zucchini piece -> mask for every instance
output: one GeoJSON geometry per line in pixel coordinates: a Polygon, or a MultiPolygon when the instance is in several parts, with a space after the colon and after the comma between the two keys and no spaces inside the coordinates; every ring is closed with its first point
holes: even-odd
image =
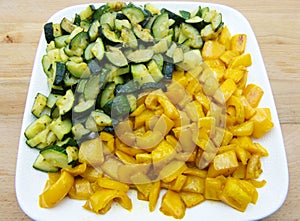
{"type": "Polygon", "coordinates": [[[52,165],[52,163],[47,161],[43,156],[44,155],[39,154],[33,164],[33,168],[43,172],[51,173],[57,172],[61,169],[60,168],[52,165]]]}
{"type": "Polygon", "coordinates": [[[131,24],[137,24],[143,21],[144,21],[145,17],[144,13],[142,9],[132,4],[130,4],[126,7],[122,8],[122,13],[130,20],[131,24]]]}
{"type": "Polygon", "coordinates": [[[55,106],[57,100],[61,98],[62,96],[63,95],[54,94],[50,93],[48,96],[46,105],[51,109],[55,106]]]}
{"type": "Polygon", "coordinates": [[[93,59],[89,61],[88,62],[88,66],[90,70],[91,74],[97,74],[101,72],[102,68],[97,60],[98,59],[93,59]]]}
{"type": "Polygon", "coordinates": [[[79,150],[78,149],[76,146],[67,146],[66,149],[67,157],[68,161],[68,165],[75,166],[77,163],[79,150]]]}
{"type": "Polygon", "coordinates": [[[92,16],[92,20],[100,20],[101,16],[109,10],[109,6],[106,4],[105,4],[101,6],[96,10],[95,10],[92,16]]]}
{"type": "Polygon", "coordinates": [[[47,104],[47,97],[44,95],[40,93],[37,93],[35,97],[34,102],[32,107],[31,112],[35,117],[39,118],[41,114],[45,108],[47,104]]]}
{"type": "Polygon", "coordinates": [[[133,31],[136,36],[140,39],[145,42],[152,42],[153,40],[153,36],[151,34],[151,30],[149,29],[143,29],[141,25],[137,24],[134,24],[133,27],[133,31]]]}
{"type": "Polygon", "coordinates": [[[51,22],[47,23],[44,25],[44,33],[46,41],[48,44],[53,40],[54,40],[53,29],[53,23],[51,22]]]}
{"type": "Polygon", "coordinates": [[[89,42],[89,37],[87,33],[83,31],[81,31],[72,38],[68,46],[68,50],[69,48],[67,55],[71,55],[70,54],[74,56],[81,56],[83,53],[84,49],[88,46],[89,42]]]}
{"type": "Polygon", "coordinates": [[[169,32],[169,18],[168,13],[163,13],[156,17],[156,18],[153,23],[152,28],[152,33],[154,37],[155,40],[160,40],[168,36],[169,32]]]}
{"type": "Polygon", "coordinates": [[[164,64],[162,73],[163,73],[165,79],[170,80],[172,80],[172,76],[174,69],[174,63],[172,62],[165,61],[164,64]]]}
{"type": "Polygon", "coordinates": [[[72,128],[72,133],[75,139],[78,140],[82,140],[80,139],[90,133],[90,130],[86,129],[83,124],[79,123],[75,124],[72,128]]]}
{"type": "Polygon", "coordinates": [[[177,47],[174,52],[173,57],[173,63],[176,64],[182,62],[184,60],[184,56],[183,49],[181,47],[177,47]]]}
{"type": "Polygon", "coordinates": [[[183,23],[180,28],[180,32],[185,36],[186,36],[188,42],[189,42],[187,46],[194,48],[201,48],[203,44],[203,42],[201,36],[199,32],[196,28],[191,25],[184,23],[183,23]]]}
{"type": "Polygon", "coordinates": [[[115,22],[117,14],[116,12],[106,12],[108,13],[104,13],[101,17],[100,20],[100,24],[102,25],[107,24],[105,25],[109,25],[109,26],[113,31],[115,27],[115,22]]]}
{"type": "Polygon", "coordinates": [[[97,101],[93,100],[86,100],[88,101],[83,101],[78,103],[78,104],[74,106],[73,111],[73,113],[78,114],[88,113],[95,109],[95,102],[97,101]]]}
{"type": "Polygon", "coordinates": [[[87,6],[84,10],[83,10],[79,13],[80,19],[83,20],[90,19],[92,16],[95,10],[95,7],[92,5],[87,6]]]}
{"type": "Polygon", "coordinates": [[[83,93],[85,86],[88,80],[86,79],[81,79],[77,85],[76,89],[76,93],[83,93]]]}
{"type": "Polygon", "coordinates": [[[150,49],[143,49],[139,50],[136,50],[128,54],[127,57],[129,60],[135,63],[141,63],[148,62],[153,57],[154,53],[154,51],[150,49]]]}
{"type": "Polygon", "coordinates": [[[111,117],[117,120],[119,120],[123,118],[124,117],[128,116],[128,113],[129,115],[131,109],[130,104],[128,100],[126,95],[120,95],[116,97],[115,97],[105,104],[103,108],[106,109],[104,108],[108,105],[110,105],[110,112],[108,113],[104,112],[107,114],[112,116],[111,117]]]}
{"type": "Polygon", "coordinates": [[[57,119],[51,122],[50,126],[49,124],[49,129],[55,134],[58,139],[59,140],[63,140],[66,136],[67,135],[71,132],[72,127],[72,123],[70,119],[61,120],[60,118],[57,119]]]}
{"type": "Polygon", "coordinates": [[[126,47],[127,47],[135,49],[138,47],[138,42],[135,35],[134,34],[132,30],[126,27],[122,27],[121,34],[121,39],[123,43],[123,46],[126,47]]]}
{"type": "Polygon", "coordinates": [[[197,29],[198,30],[202,30],[205,26],[207,24],[204,20],[204,19],[198,16],[194,16],[196,17],[193,17],[185,21],[186,23],[191,25],[197,29]]]}
{"type": "Polygon", "coordinates": [[[160,89],[165,92],[167,91],[167,88],[165,84],[153,82],[148,82],[141,86],[141,91],[151,91],[155,90],[160,89]]]}
{"type": "MultiPolygon", "coordinates": [[[[39,149],[40,150],[41,150],[48,147],[49,146],[53,145],[57,140],[57,138],[55,134],[51,131],[49,131],[49,133],[47,135],[46,140],[42,139],[44,140],[40,140],[45,142],[42,142],[35,146],[35,148],[39,149]]],[[[30,144],[29,140],[25,143],[30,144]]]]}
{"type": "Polygon", "coordinates": [[[62,168],[69,168],[72,166],[68,165],[68,156],[67,156],[65,148],[60,147],[56,145],[53,146],[51,146],[40,151],[41,156],[42,155],[46,162],[55,167],[62,168]]]}
{"type": "Polygon", "coordinates": [[[201,31],[201,37],[202,37],[204,41],[211,40],[215,39],[217,36],[217,35],[213,28],[211,24],[209,24],[205,26],[201,31]]]}
{"type": "Polygon", "coordinates": [[[216,13],[216,15],[212,18],[211,23],[213,30],[215,31],[221,27],[223,25],[222,20],[222,14],[220,13],[216,13]]]}
{"type": "Polygon", "coordinates": [[[55,75],[53,83],[55,85],[62,85],[63,83],[64,77],[65,79],[66,70],[66,66],[64,62],[60,62],[56,61],[55,64],[55,75]]]}
{"type": "Polygon", "coordinates": [[[133,78],[136,81],[141,85],[148,82],[155,82],[152,77],[148,70],[144,64],[133,64],[135,65],[131,65],[131,70],[133,78]]]}
{"type": "Polygon", "coordinates": [[[179,10],[180,15],[185,19],[185,20],[190,19],[191,15],[191,13],[187,11],[183,10],[179,10]]]}
{"type": "Polygon", "coordinates": [[[137,92],[140,88],[140,86],[138,82],[133,80],[131,81],[130,81],[123,85],[117,85],[115,89],[115,93],[116,95],[125,94],[131,94],[137,92]]]}
{"type": "Polygon", "coordinates": [[[117,19],[115,21],[115,30],[120,31],[121,31],[123,27],[125,27],[129,29],[131,29],[131,25],[130,23],[123,14],[118,13],[117,15],[117,19]],[[124,19],[118,19],[119,15],[122,15],[126,18],[124,19]]]}
{"type": "Polygon", "coordinates": [[[92,20],[97,20],[99,21],[101,17],[104,13],[108,11],[109,7],[107,4],[103,4],[105,5],[101,5],[98,9],[94,11],[94,13],[92,17],[92,20]]]}
{"type": "Polygon", "coordinates": [[[100,61],[103,59],[105,52],[105,48],[103,42],[101,38],[97,38],[94,45],[91,49],[92,54],[100,61]]]}
{"type": "Polygon", "coordinates": [[[101,128],[101,127],[112,126],[112,121],[111,117],[104,113],[100,111],[96,110],[91,113],[91,116],[97,125],[97,126],[101,128]]]}
{"type": "Polygon", "coordinates": [[[167,9],[163,8],[161,11],[162,14],[167,13],[169,18],[175,21],[175,23],[170,27],[173,28],[175,26],[177,26],[185,22],[185,18],[181,17],[183,16],[178,15],[171,11],[167,9]]]}
{"type": "Polygon", "coordinates": [[[55,38],[63,35],[63,29],[62,31],[61,27],[59,23],[54,23],[53,25],[52,23],[53,31],[53,35],[55,38]]]}
{"type": "Polygon", "coordinates": [[[152,61],[148,62],[147,66],[148,70],[152,77],[155,82],[156,82],[160,81],[163,77],[163,75],[159,67],[155,61],[156,60],[150,60],[152,61]]]}
{"type": "Polygon", "coordinates": [[[136,109],[137,105],[137,99],[135,95],[131,94],[127,94],[126,96],[129,104],[130,106],[130,112],[132,112],[136,109]]]}
{"type": "Polygon", "coordinates": [[[77,144],[76,140],[71,137],[66,138],[65,140],[57,141],[56,144],[58,146],[65,148],[69,146],[77,146],[77,144]]]}
{"type": "Polygon", "coordinates": [[[79,14],[76,13],[74,18],[74,22],[73,22],[76,26],[80,26],[81,19],[79,14]]]}
{"type": "Polygon", "coordinates": [[[161,53],[163,53],[167,51],[172,43],[172,35],[169,35],[164,38],[159,40],[160,41],[156,43],[156,44],[152,46],[152,48],[156,54],[161,53]]]}
{"type": "Polygon", "coordinates": [[[162,54],[155,54],[152,59],[153,60],[155,61],[159,69],[162,71],[163,68],[164,58],[162,54]]]}
{"type": "Polygon", "coordinates": [[[74,77],[79,78],[85,78],[89,77],[91,73],[88,66],[85,62],[77,63],[73,61],[69,61],[67,62],[66,63],[66,67],[67,69],[74,77]]]}
{"type": "Polygon", "coordinates": [[[32,138],[37,134],[44,130],[50,124],[52,120],[48,115],[44,114],[39,118],[37,119],[27,126],[27,127],[24,132],[24,134],[27,139],[31,139],[32,138]]]}
{"type": "Polygon", "coordinates": [[[100,84],[101,76],[99,73],[98,75],[94,75],[90,77],[90,78],[86,84],[83,92],[85,100],[95,100],[100,91],[100,84]]]}
{"type": "Polygon", "coordinates": [[[57,48],[61,48],[66,46],[67,45],[66,40],[71,36],[69,35],[63,35],[61,36],[55,37],[54,39],[55,47],[57,48]]]}
{"type": "Polygon", "coordinates": [[[110,83],[108,83],[105,88],[101,94],[100,103],[100,107],[103,108],[106,103],[110,100],[114,98],[114,93],[116,86],[116,84],[112,82],[110,83]]]}
{"type": "Polygon", "coordinates": [[[111,28],[108,24],[104,24],[99,27],[99,34],[102,39],[103,39],[104,43],[110,45],[114,45],[122,43],[122,39],[121,41],[115,32],[111,30],[111,28]]]}
{"type": "Polygon", "coordinates": [[[42,64],[43,70],[47,77],[50,78],[51,78],[53,74],[52,66],[53,60],[47,55],[49,54],[45,54],[44,56],[43,54],[42,60],[42,64]]]}
{"type": "Polygon", "coordinates": [[[27,140],[26,143],[26,144],[32,148],[34,148],[41,144],[42,144],[46,143],[48,135],[50,131],[49,128],[46,128],[40,132],[34,136],[34,137],[27,140]]]}
{"type": "Polygon", "coordinates": [[[68,90],[67,90],[65,95],[56,101],[56,106],[57,106],[59,110],[59,114],[60,116],[64,115],[72,109],[73,105],[75,100],[74,95],[71,89],[70,89],[68,90]]]}
{"type": "Polygon", "coordinates": [[[88,31],[89,38],[91,42],[95,41],[97,38],[99,33],[98,32],[100,26],[100,22],[98,20],[94,20],[91,24],[88,31]]]}
{"type": "Polygon", "coordinates": [[[76,78],[68,72],[67,71],[63,80],[64,82],[64,87],[69,88],[70,88],[70,87],[74,89],[73,87],[80,81],[78,80],[80,79],[76,78]]]}
{"type": "Polygon", "coordinates": [[[52,84],[51,89],[51,93],[54,94],[64,95],[66,91],[65,90],[61,85],[56,85],[52,84]]]}
{"type": "Polygon", "coordinates": [[[84,51],[84,58],[87,62],[88,61],[94,58],[95,57],[91,50],[94,46],[94,45],[97,43],[93,42],[89,44],[84,51]]]}
{"type": "Polygon", "coordinates": [[[71,33],[77,26],[70,21],[70,20],[65,17],[64,17],[61,22],[60,25],[62,30],[63,30],[68,33],[71,33]]]}
{"type": "Polygon", "coordinates": [[[88,31],[91,25],[90,21],[86,20],[82,20],[81,22],[80,20],[80,26],[79,24],[80,28],[83,28],[81,29],[85,32],[89,32],[88,31]]]}
{"type": "Polygon", "coordinates": [[[128,65],[128,62],[126,58],[122,52],[122,51],[116,48],[117,49],[114,49],[110,51],[106,51],[105,54],[108,60],[114,65],[118,67],[123,67],[128,65]]]}

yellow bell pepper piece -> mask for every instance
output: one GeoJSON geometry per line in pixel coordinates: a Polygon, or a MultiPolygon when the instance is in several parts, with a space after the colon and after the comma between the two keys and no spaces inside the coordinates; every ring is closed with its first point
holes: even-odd
{"type": "Polygon", "coordinates": [[[239,180],[234,178],[228,178],[228,179],[222,192],[219,197],[223,202],[236,209],[242,212],[244,212],[246,209],[249,203],[251,203],[252,199],[252,197],[245,191],[244,190],[239,183],[239,180]]]}
{"type": "Polygon", "coordinates": [[[198,193],[185,192],[181,192],[179,193],[182,200],[187,208],[190,208],[195,206],[199,204],[204,201],[205,201],[205,199],[203,195],[198,193]]]}
{"type": "Polygon", "coordinates": [[[126,184],[115,180],[113,180],[107,177],[100,177],[97,181],[98,185],[103,188],[117,190],[125,192],[125,193],[128,192],[129,188],[130,187],[126,184]]]}
{"type": "Polygon", "coordinates": [[[159,174],[160,179],[162,179],[162,181],[167,183],[172,181],[176,179],[187,167],[185,163],[185,162],[175,160],[171,162],[162,169],[159,174]]]}
{"type": "Polygon", "coordinates": [[[229,128],[231,132],[234,136],[251,136],[254,130],[254,122],[252,121],[247,121],[243,123],[229,128]]]}
{"type": "Polygon", "coordinates": [[[169,118],[174,120],[175,119],[179,118],[180,116],[180,115],[177,109],[174,105],[167,97],[159,96],[158,98],[158,102],[160,103],[163,108],[164,112],[165,115],[169,117],[169,118]]]}
{"type": "Polygon", "coordinates": [[[53,207],[65,197],[68,193],[72,186],[74,182],[74,177],[70,174],[68,172],[62,171],[61,175],[57,181],[43,192],[39,197],[39,203],[40,207],[45,208],[49,208],[53,207]]]}
{"type": "Polygon", "coordinates": [[[264,92],[258,85],[254,84],[249,84],[244,90],[244,95],[249,103],[253,108],[256,108],[258,105],[264,93],[264,92]]]}
{"type": "Polygon", "coordinates": [[[231,96],[227,103],[228,106],[234,106],[235,108],[235,118],[237,123],[243,123],[245,119],[245,110],[243,104],[240,99],[239,97],[235,96],[231,96]]]}
{"type": "Polygon", "coordinates": [[[226,176],[234,172],[234,171],[238,166],[238,162],[236,154],[234,150],[230,150],[223,153],[219,154],[216,155],[213,161],[210,165],[208,171],[208,177],[217,177],[218,175],[222,175],[226,176]]]}
{"type": "Polygon", "coordinates": [[[62,171],[65,171],[69,173],[74,176],[77,176],[82,174],[86,171],[87,165],[86,163],[82,163],[72,168],[62,168],[61,172],[62,171]]]}
{"type": "Polygon", "coordinates": [[[231,62],[233,58],[239,55],[239,52],[237,51],[232,50],[228,50],[226,51],[221,55],[219,59],[224,62],[227,67],[228,67],[231,62]]]}
{"type": "Polygon", "coordinates": [[[205,183],[205,179],[197,176],[188,175],[187,178],[187,179],[183,187],[182,186],[182,191],[187,192],[199,193],[203,194],[204,193],[205,183]]]}
{"type": "Polygon", "coordinates": [[[232,79],[227,79],[221,84],[220,89],[224,96],[225,102],[230,98],[236,89],[237,87],[235,83],[232,79]]]}
{"type": "Polygon", "coordinates": [[[230,68],[226,69],[226,70],[224,74],[224,78],[227,79],[231,79],[236,83],[238,83],[242,78],[247,71],[245,68],[230,68]]]}
{"type": "Polygon", "coordinates": [[[246,67],[250,66],[252,65],[252,61],[251,56],[248,52],[247,54],[243,54],[233,58],[230,63],[229,66],[229,68],[237,68],[241,66],[246,67]]]}
{"type": "Polygon", "coordinates": [[[123,192],[118,190],[106,189],[100,189],[100,190],[96,192],[88,199],[86,203],[83,207],[96,213],[104,214],[107,210],[107,207],[110,208],[112,202],[116,199],[119,204],[124,208],[128,210],[132,210],[132,203],[129,197],[123,192]]]}
{"type": "Polygon", "coordinates": [[[90,182],[88,180],[81,178],[76,178],[72,187],[68,193],[68,196],[73,199],[86,200],[88,200],[90,196],[94,193],[90,182]]]}
{"type": "Polygon", "coordinates": [[[212,41],[210,40],[205,42],[203,47],[202,50],[202,56],[204,60],[213,59],[219,58],[225,51],[225,46],[216,41],[212,41]]]}
{"type": "Polygon", "coordinates": [[[155,181],[157,182],[154,182],[150,191],[149,196],[149,211],[152,212],[154,211],[158,200],[161,188],[160,181],[155,181]]]}
{"type": "Polygon", "coordinates": [[[231,44],[231,50],[233,50],[237,51],[241,54],[244,53],[246,46],[247,39],[247,35],[245,34],[237,34],[233,36],[232,36],[230,44],[231,44]]]}
{"type": "Polygon", "coordinates": [[[223,27],[223,28],[218,38],[218,41],[225,46],[226,50],[229,50],[230,48],[231,34],[227,26],[223,27]]]}
{"type": "Polygon", "coordinates": [[[262,172],[260,158],[260,156],[256,154],[255,154],[253,155],[252,155],[248,162],[246,172],[246,178],[249,179],[257,179],[262,172]]]}
{"type": "Polygon", "coordinates": [[[221,200],[218,198],[222,191],[224,183],[223,184],[222,179],[216,178],[209,178],[209,177],[205,179],[205,191],[204,193],[205,199],[217,200],[221,200]]]}
{"type": "Polygon", "coordinates": [[[160,211],[164,214],[168,216],[172,216],[177,219],[180,219],[184,217],[186,209],[185,205],[180,196],[179,193],[173,192],[175,191],[168,190],[164,196],[163,197],[160,209],[160,211]]]}
{"type": "Polygon", "coordinates": [[[254,130],[252,136],[255,138],[259,138],[263,136],[273,128],[274,124],[272,121],[271,117],[271,113],[269,108],[256,108],[256,114],[249,120],[254,122],[254,130]]]}

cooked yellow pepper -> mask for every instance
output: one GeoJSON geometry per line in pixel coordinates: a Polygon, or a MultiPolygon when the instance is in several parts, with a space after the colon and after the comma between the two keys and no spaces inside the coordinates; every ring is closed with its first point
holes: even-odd
{"type": "Polygon", "coordinates": [[[44,191],[39,197],[39,203],[40,207],[45,208],[50,208],[54,206],[64,198],[68,193],[72,186],[74,182],[74,178],[72,175],[65,171],[63,171],[60,176],[58,180],[53,184],[51,185],[46,189],[44,191]]]}
{"type": "Polygon", "coordinates": [[[93,211],[93,212],[103,214],[107,212],[111,205],[114,199],[117,199],[117,202],[124,208],[128,210],[132,210],[132,203],[129,197],[123,192],[118,190],[106,189],[100,189],[100,190],[96,192],[89,198],[84,206],[83,206],[85,209],[93,211]]]}
{"type": "Polygon", "coordinates": [[[175,218],[180,219],[184,217],[186,209],[185,205],[180,196],[179,193],[173,192],[175,191],[168,190],[164,196],[163,197],[160,209],[161,212],[168,216],[172,216],[175,218]]]}

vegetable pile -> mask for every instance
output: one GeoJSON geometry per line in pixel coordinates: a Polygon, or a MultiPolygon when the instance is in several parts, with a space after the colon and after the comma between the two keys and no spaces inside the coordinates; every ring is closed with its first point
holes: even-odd
{"type": "Polygon", "coordinates": [[[177,14],[165,8],[159,10],[152,3],[141,6],[119,2],[109,2],[96,9],[92,4],[71,19],[65,17],[57,24],[50,22],[43,27],[47,44],[46,54],[42,58],[43,70],[47,76],[50,93],[46,96],[38,92],[31,110],[36,119],[25,129],[26,144],[32,148],[38,149],[39,153],[33,165],[34,168],[49,174],[49,179],[39,199],[39,205],[44,208],[53,207],[66,196],[75,199],[86,200],[85,209],[101,214],[108,212],[113,203],[118,203],[127,210],[132,210],[132,203],[127,193],[130,189],[136,190],[138,199],[149,201],[149,211],[155,211],[160,194],[164,192],[160,208],[161,213],[180,219],[184,217],[186,209],[197,205],[206,200],[220,201],[244,213],[250,203],[255,204],[258,199],[257,188],[263,187],[266,181],[257,181],[262,171],[260,158],[268,156],[268,151],[252,138],[260,138],[272,129],[273,125],[269,108],[260,108],[259,104],[264,92],[257,84],[247,84],[248,68],[252,63],[251,55],[245,52],[247,40],[246,34],[237,34],[232,36],[222,20],[222,14],[206,7],[199,7],[193,12],[181,11],[177,14]]]}

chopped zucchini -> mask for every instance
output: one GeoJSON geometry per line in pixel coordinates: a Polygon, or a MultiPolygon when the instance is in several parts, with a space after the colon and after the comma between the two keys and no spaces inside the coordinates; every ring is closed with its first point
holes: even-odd
{"type": "Polygon", "coordinates": [[[122,13],[129,19],[132,24],[137,24],[143,21],[144,21],[145,17],[143,10],[141,8],[137,7],[132,4],[131,4],[122,9],[122,13]]]}
{"type": "Polygon", "coordinates": [[[40,93],[36,93],[38,94],[35,97],[35,99],[32,107],[31,112],[34,116],[38,118],[41,114],[45,108],[47,104],[47,97],[44,95],[40,93]]]}
{"type": "Polygon", "coordinates": [[[42,131],[50,124],[52,120],[48,115],[44,114],[39,118],[34,121],[29,125],[27,127],[25,130],[24,134],[27,139],[31,139],[32,138],[37,134],[42,131]]]}

